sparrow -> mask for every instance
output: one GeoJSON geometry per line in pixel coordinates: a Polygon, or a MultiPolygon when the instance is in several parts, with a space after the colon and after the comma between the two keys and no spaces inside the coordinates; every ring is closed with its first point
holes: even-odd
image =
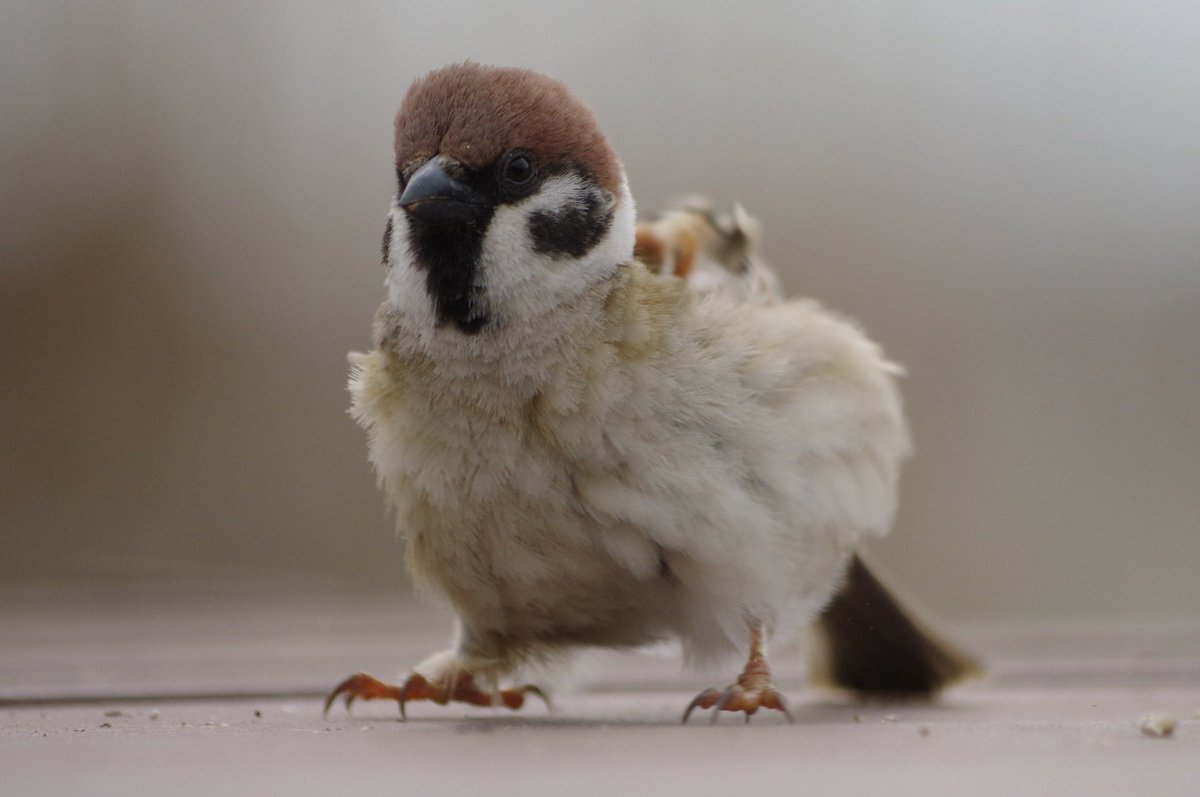
{"type": "Polygon", "coordinates": [[[359,672],[340,683],[325,700],[395,699],[401,711],[413,700],[520,708],[530,696],[547,697],[521,674],[589,647],[630,649],[675,639],[690,663],[748,653],[747,663],[732,685],[699,692],[682,717],[699,708],[755,714],[762,707],[790,714],[768,666],[767,643],[813,626],[812,673],[823,684],[864,696],[930,696],[978,668],[975,661],[919,623],[872,572],[859,552],[865,542],[888,533],[896,506],[899,468],[911,448],[895,380],[900,371],[856,325],[808,300],[763,302],[699,290],[674,273],[656,274],[635,258],[636,212],[623,165],[590,110],[562,83],[530,70],[463,63],[433,71],[410,85],[395,121],[396,190],[382,243],[387,296],[374,318],[372,351],[350,354],[351,413],[367,433],[369,458],[406,542],[406,564],[417,587],[445,598],[457,616],[453,645],[423,661],[398,685],[359,672]]]}

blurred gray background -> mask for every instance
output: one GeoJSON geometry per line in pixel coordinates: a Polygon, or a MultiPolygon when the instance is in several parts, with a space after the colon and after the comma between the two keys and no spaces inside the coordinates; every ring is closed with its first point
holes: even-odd
{"type": "Polygon", "coordinates": [[[904,386],[919,451],[905,475],[899,524],[879,556],[924,604],[955,618],[1194,618],[1200,598],[1200,4],[1145,2],[374,2],[0,2],[0,579],[80,583],[161,578],[281,579],[373,590],[403,589],[402,552],[366,464],[364,438],[347,415],[345,351],[368,346],[371,315],[383,296],[378,247],[393,181],[390,120],[409,81],[428,70],[463,58],[532,67],[565,80],[594,108],[624,159],[639,206],[649,210],[682,193],[707,193],[725,207],[738,200],[765,223],[766,249],[792,294],[808,294],[859,319],[910,372],[904,386]]]}

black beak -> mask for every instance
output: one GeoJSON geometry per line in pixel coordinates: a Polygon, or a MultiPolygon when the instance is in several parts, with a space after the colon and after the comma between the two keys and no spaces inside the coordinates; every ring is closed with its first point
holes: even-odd
{"type": "Polygon", "coordinates": [[[493,205],[487,198],[467,185],[451,177],[445,170],[440,158],[435,158],[419,168],[408,181],[398,201],[401,208],[412,217],[429,224],[464,224],[477,223],[492,211],[493,205]]]}

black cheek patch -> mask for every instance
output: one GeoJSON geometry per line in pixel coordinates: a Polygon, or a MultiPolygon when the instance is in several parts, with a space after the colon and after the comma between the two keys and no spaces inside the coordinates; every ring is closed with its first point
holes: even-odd
{"type": "Polygon", "coordinates": [[[558,211],[539,211],[531,215],[528,226],[535,251],[557,258],[584,256],[603,238],[611,225],[613,213],[613,203],[607,193],[596,187],[590,187],[581,192],[576,202],[558,211]]]}
{"type": "Polygon", "coordinates": [[[486,218],[479,218],[474,225],[438,225],[410,224],[409,242],[410,250],[416,265],[426,272],[426,289],[433,303],[436,317],[440,323],[451,323],[466,335],[477,334],[489,321],[482,300],[484,291],[475,283],[483,240],[492,213],[489,208],[486,218]]]}
{"type": "Polygon", "coordinates": [[[389,263],[390,257],[391,241],[393,233],[393,220],[389,213],[386,224],[385,230],[382,241],[382,247],[381,251],[382,257],[382,265],[387,266],[389,263]]]}

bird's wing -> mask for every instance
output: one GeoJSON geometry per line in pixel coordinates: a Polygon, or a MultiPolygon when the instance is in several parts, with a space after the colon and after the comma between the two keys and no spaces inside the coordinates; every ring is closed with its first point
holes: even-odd
{"type": "Polygon", "coordinates": [[[762,226],[738,204],[731,213],[715,211],[710,202],[702,198],[689,198],[675,203],[652,220],[638,224],[635,255],[654,272],[678,276],[701,295],[717,294],[736,300],[768,305],[782,302],[783,295],[778,277],[761,252],[762,226]]]}

